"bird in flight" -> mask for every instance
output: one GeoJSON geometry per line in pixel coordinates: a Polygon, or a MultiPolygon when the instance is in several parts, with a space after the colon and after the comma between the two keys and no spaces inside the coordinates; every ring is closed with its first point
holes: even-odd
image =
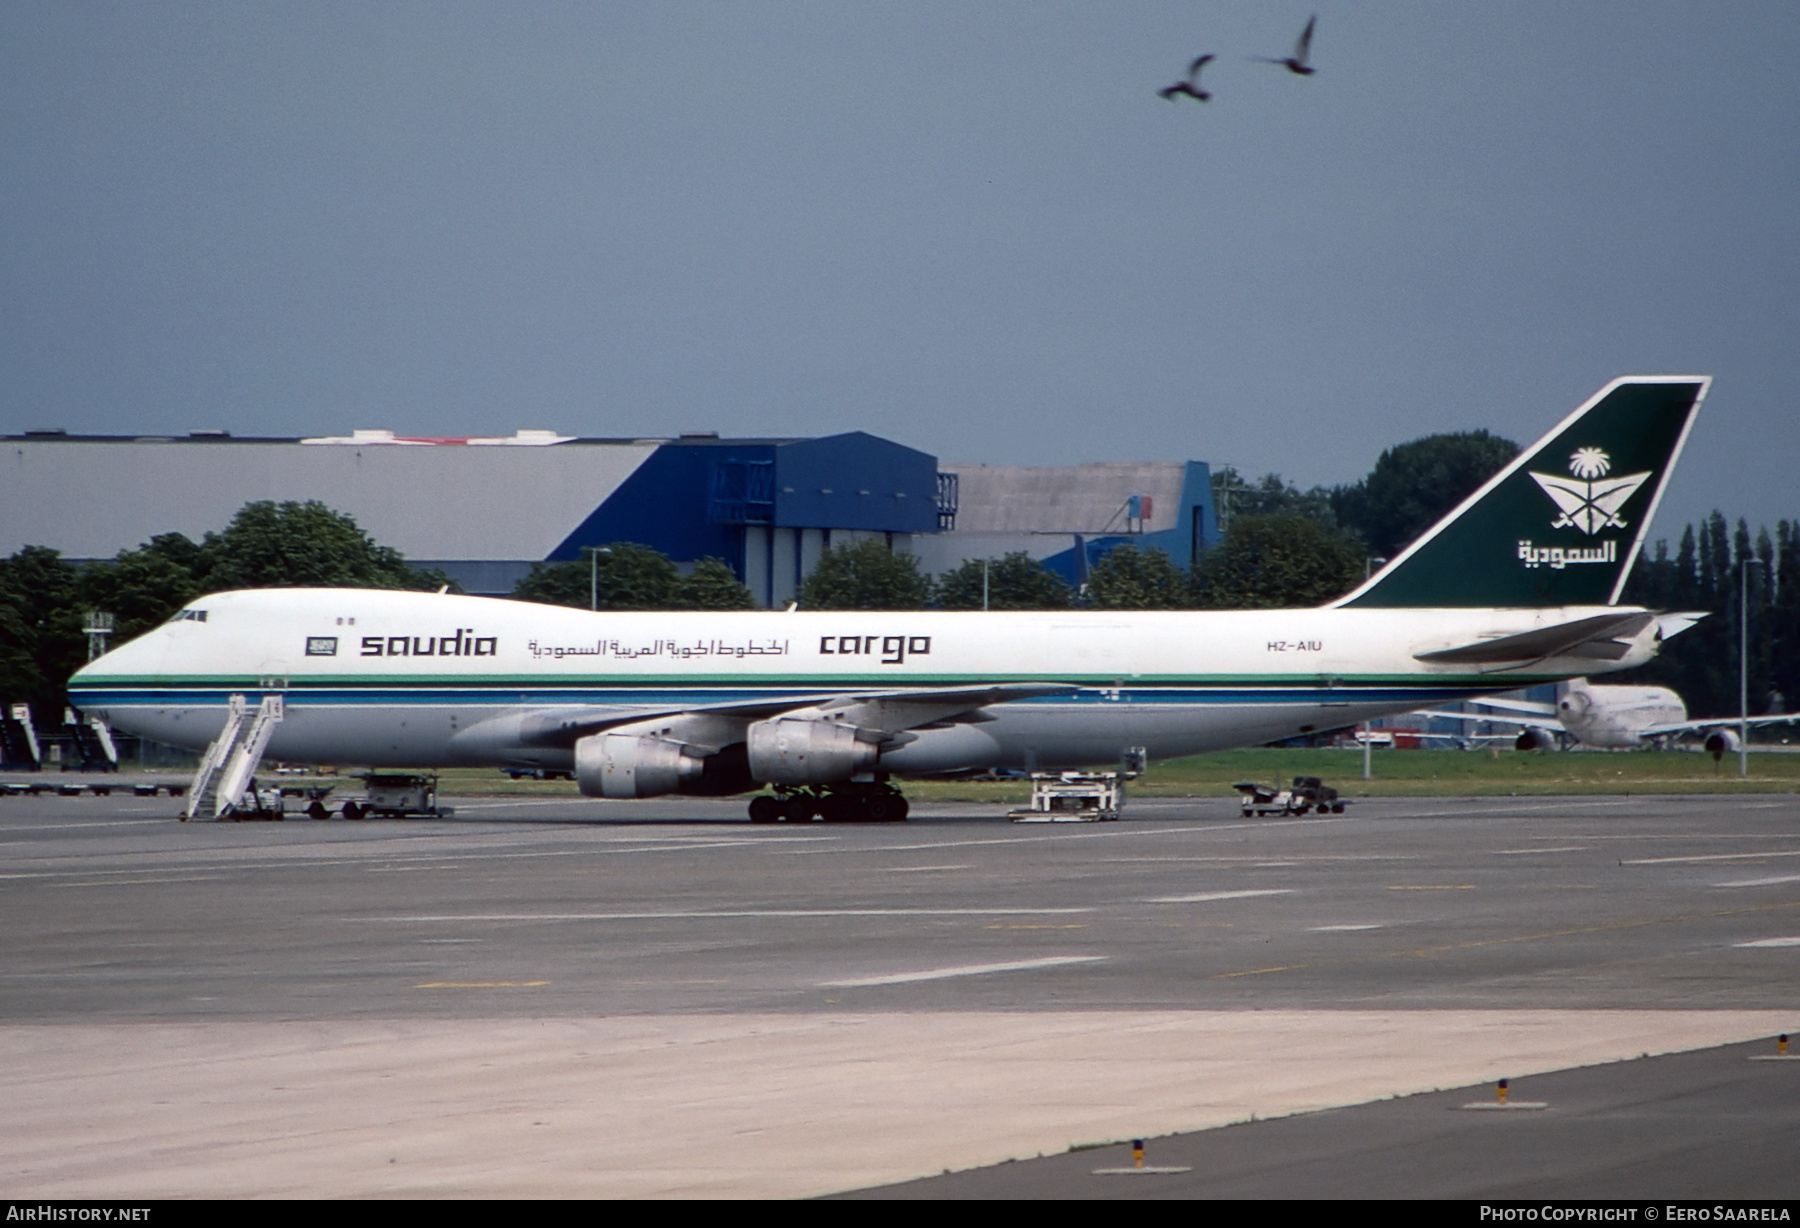
{"type": "Polygon", "coordinates": [[[1199,88],[1198,79],[1202,68],[1216,57],[1212,54],[1204,54],[1192,61],[1185,81],[1179,82],[1159,91],[1159,95],[1166,100],[1173,101],[1180,95],[1185,95],[1201,102],[1206,102],[1212,97],[1211,93],[1199,88]]]}
{"type": "Polygon", "coordinates": [[[1284,59],[1257,57],[1257,61],[1283,65],[1292,73],[1299,75],[1311,75],[1317,70],[1307,62],[1310,54],[1310,46],[1317,18],[1315,13],[1310,19],[1296,43],[1293,55],[1284,59]]]}

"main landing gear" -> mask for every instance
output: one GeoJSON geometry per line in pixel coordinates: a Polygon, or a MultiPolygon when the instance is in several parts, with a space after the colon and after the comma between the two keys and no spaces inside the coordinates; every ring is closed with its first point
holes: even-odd
{"type": "Polygon", "coordinates": [[[909,804],[898,789],[887,783],[849,782],[842,784],[799,789],[779,790],[776,795],[758,795],[749,801],[749,816],[752,823],[809,822],[816,818],[828,822],[897,822],[906,819],[909,804]]]}

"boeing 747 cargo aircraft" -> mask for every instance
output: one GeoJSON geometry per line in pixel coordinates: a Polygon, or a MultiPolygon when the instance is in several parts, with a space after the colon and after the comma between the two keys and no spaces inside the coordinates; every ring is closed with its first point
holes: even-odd
{"type": "Polygon", "coordinates": [[[1323,608],[1210,612],[594,612],[507,600],[359,589],[284,589],[216,593],[197,599],[165,625],[91,662],[70,681],[73,702],[120,730],[200,751],[220,735],[233,696],[280,695],[283,715],[265,748],[277,760],[417,768],[475,765],[571,771],[587,796],[727,795],[774,787],[751,805],[753,817],[898,818],[906,811],[894,779],[980,768],[1050,769],[1116,763],[1129,747],[1165,757],[1257,744],[1450,701],[1636,666],[1656,653],[1666,620],[1657,612],[1616,603],[1709,383],[1708,377],[1630,377],[1611,382],[1355,591],[1323,608]]]}

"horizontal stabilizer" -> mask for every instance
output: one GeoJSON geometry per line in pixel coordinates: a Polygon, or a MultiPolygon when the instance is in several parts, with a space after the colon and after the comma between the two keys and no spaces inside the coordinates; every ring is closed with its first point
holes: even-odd
{"type": "Polygon", "coordinates": [[[1657,619],[1660,638],[1665,641],[1690,628],[1709,615],[1710,612],[1671,612],[1659,614],[1657,619]]]}
{"type": "Polygon", "coordinates": [[[1555,656],[1570,655],[1605,660],[1621,660],[1631,649],[1630,639],[1657,620],[1655,615],[1640,612],[1588,617],[1551,627],[1436,651],[1414,654],[1416,660],[1447,664],[1492,664],[1543,660],[1555,656]]]}

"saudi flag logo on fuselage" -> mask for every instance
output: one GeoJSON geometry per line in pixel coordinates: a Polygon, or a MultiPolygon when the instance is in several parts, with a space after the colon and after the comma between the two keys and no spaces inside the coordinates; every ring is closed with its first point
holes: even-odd
{"type": "Polygon", "coordinates": [[[1596,447],[1582,447],[1572,454],[1569,466],[1571,477],[1530,472],[1531,476],[1562,513],[1552,524],[1552,528],[1575,527],[1591,537],[1606,528],[1626,528],[1626,522],[1617,513],[1652,473],[1648,471],[1614,478],[1606,478],[1611,462],[1606,452],[1596,447]]]}

